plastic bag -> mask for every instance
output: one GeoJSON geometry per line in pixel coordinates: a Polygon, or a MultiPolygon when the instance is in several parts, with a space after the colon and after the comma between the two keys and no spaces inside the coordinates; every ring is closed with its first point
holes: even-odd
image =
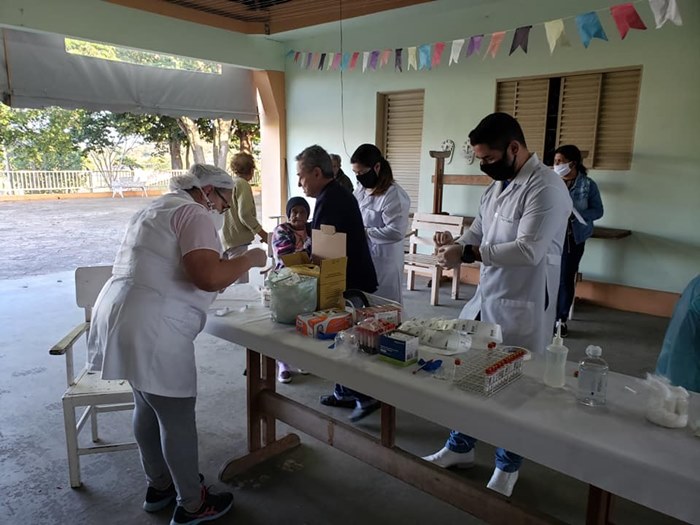
{"type": "Polygon", "coordinates": [[[295,324],[297,315],[315,311],[317,302],[317,278],[299,275],[286,268],[272,272],[266,283],[270,290],[270,304],[271,316],[274,321],[285,324],[295,324]]]}

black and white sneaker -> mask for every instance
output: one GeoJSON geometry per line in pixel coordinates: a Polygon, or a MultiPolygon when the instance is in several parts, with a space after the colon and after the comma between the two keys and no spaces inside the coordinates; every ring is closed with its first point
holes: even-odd
{"type": "MultiPolygon", "coordinates": [[[[148,487],[145,499],[143,505],[143,509],[147,512],[157,512],[164,509],[176,500],[177,494],[174,484],[172,483],[166,490],[158,490],[152,487],[148,487]]],[[[202,483],[204,479],[203,475],[199,474],[200,483],[202,483]]]]}
{"type": "Polygon", "coordinates": [[[226,492],[216,494],[212,493],[206,488],[202,486],[203,503],[197,511],[193,512],[189,512],[182,506],[178,505],[171,520],[170,525],[197,525],[201,523],[217,519],[227,513],[233,506],[233,494],[226,492]]]}

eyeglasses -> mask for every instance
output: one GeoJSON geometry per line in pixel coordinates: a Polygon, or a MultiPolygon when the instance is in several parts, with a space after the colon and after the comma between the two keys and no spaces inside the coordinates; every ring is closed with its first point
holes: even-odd
{"type": "Polygon", "coordinates": [[[224,204],[224,210],[229,209],[231,208],[230,204],[223,196],[219,191],[219,190],[215,188],[214,191],[223,202],[224,204]]]}

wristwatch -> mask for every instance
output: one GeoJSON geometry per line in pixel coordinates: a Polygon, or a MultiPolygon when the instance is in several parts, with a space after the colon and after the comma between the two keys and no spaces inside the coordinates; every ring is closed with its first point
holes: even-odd
{"type": "Polygon", "coordinates": [[[463,246],[461,257],[461,261],[468,264],[474,263],[476,259],[474,254],[472,245],[466,245],[463,246]]]}

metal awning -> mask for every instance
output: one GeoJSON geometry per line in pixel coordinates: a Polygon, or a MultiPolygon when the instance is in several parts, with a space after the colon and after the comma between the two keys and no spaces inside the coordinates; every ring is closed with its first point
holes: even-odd
{"type": "Polygon", "coordinates": [[[76,55],[66,52],[64,39],[61,35],[5,29],[0,29],[0,93],[5,104],[18,108],[37,108],[56,106],[68,109],[105,110],[117,113],[159,114],[175,117],[238,119],[243,122],[257,122],[256,94],[251,70],[223,64],[221,74],[204,73],[151,67],[76,55]]]}

